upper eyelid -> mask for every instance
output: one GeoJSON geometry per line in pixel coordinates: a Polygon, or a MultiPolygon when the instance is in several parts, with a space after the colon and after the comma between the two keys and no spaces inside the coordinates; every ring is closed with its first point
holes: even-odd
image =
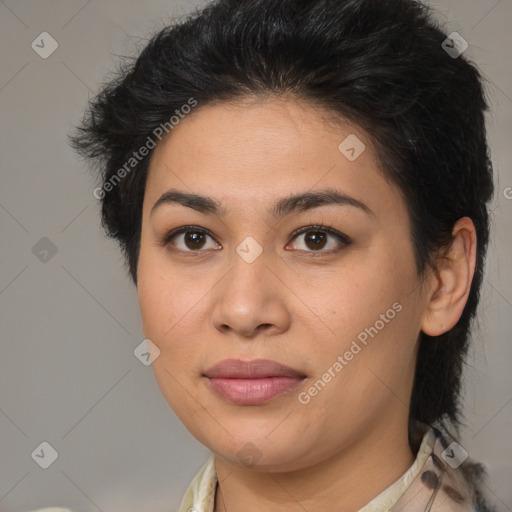
{"type": "Polygon", "coordinates": [[[323,231],[334,236],[338,237],[347,241],[350,240],[350,237],[332,227],[327,225],[317,224],[314,224],[306,226],[296,229],[289,237],[294,238],[309,231],[323,231]]]}

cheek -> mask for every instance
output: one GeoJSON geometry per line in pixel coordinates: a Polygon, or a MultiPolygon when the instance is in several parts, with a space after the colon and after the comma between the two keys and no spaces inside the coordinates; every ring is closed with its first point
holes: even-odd
{"type": "Polygon", "coordinates": [[[151,365],[157,382],[165,399],[171,408],[178,414],[182,421],[187,422],[188,415],[193,418],[197,404],[187,399],[190,385],[187,373],[197,365],[196,345],[188,339],[184,341],[184,334],[187,330],[187,312],[192,313],[189,302],[190,294],[182,294],[177,280],[164,273],[156,258],[142,249],[139,259],[138,298],[142,321],[144,336],[152,341],[160,351],[159,355],[151,365]]]}
{"type": "Polygon", "coordinates": [[[326,294],[315,293],[316,300],[324,302],[324,315],[320,315],[332,332],[315,340],[315,346],[320,349],[315,352],[317,378],[334,365],[340,355],[343,359],[343,369],[338,372],[331,390],[337,394],[342,394],[348,408],[361,403],[374,404],[385,398],[389,389],[406,390],[414,364],[415,350],[421,315],[418,281],[415,265],[406,252],[385,251],[381,249],[379,256],[357,261],[336,273],[329,282],[326,294]]]}
{"type": "Polygon", "coordinates": [[[153,279],[145,279],[138,293],[144,335],[155,343],[161,351],[163,355],[174,351],[181,345],[177,342],[183,332],[187,327],[187,314],[193,314],[193,304],[189,304],[190,296],[180,294],[179,288],[170,282],[157,277],[153,279]]]}
{"type": "Polygon", "coordinates": [[[161,255],[155,252],[141,250],[139,265],[139,274],[138,297],[144,335],[152,341],[160,350],[160,355],[154,365],[155,374],[165,380],[166,371],[174,376],[184,375],[186,370],[195,369],[200,362],[200,355],[201,337],[197,331],[200,326],[206,325],[203,296],[208,288],[205,283],[199,283],[197,278],[188,278],[181,273],[169,270],[169,262],[162,261],[161,255]]]}
{"type": "Polygon", "coordinates": [[[151,263],[151,259],[147,256],[145,251],[141,249],[138,266],[138,279],[137,292],[144,333],[145,336],[157,344],[160,337],[157,320],[161,319],[162,291],[162,281],[158,276],[158,270],[151,263]]]}
{"type": "Polygon", "coordinates": [[[137,292],[143,327],[144,335],[151,340],[162,350],[164,340],[172,334],[174,325],[179,321],[181,310],[180,291],[178,286],[164,272],[165,268],[156,251],[146,247],[142,242],[138,266],[138,283],[137,292]]]}
{"type": "Polygon", "coordinates": [[[138,264],[138,284],[137,288],[138,298],[141,313],[146,335],[150,334],[161,340],[165,334],[179,318],[182,301],[182,293],[179,280],[175,277],[175,273],[169,272],[169,262],[165,260],[165,251],[152,247],[143,234],[141,241],[141,247],[138,264]]]}
{"type": "MultiPolygon", "coordinates": [[[[382,253],[378,256],[365,258],[362,262],[357,254],[350,264],[341,268],[326,281],[323,289],[311,292],[310,286],[308,294],[313,304],[317,303],[319,311],[323,310],[321,316],[337,335],[345,339],[355,336],[362,330],[371,326],[397,302],[405,306],[404,302],[410,302],[415,296],[416,276],[414,268],[409,261],[382,253]]],[[[395,311],[391,310],[391,317],[395,311]]]]}

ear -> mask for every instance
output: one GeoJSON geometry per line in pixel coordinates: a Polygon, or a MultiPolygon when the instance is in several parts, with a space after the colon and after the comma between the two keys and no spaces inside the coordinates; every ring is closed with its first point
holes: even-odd
{"type": "Polygon", "coordinates": [[[431,336],[438,336],[448,331],[455,326],[461,316],[469,295],[476,264],[476,252],[477,240],[475,226],[470,218],[465,217],[458,220],[452,232],[452,241],[449,247],[438,256],[435,269],[430,277],[431,285],[425,311],[422,319],[421,328],[424,333],[431,336]]]}

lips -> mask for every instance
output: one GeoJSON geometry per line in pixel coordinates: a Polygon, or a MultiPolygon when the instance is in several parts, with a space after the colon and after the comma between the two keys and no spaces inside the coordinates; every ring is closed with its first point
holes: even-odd
{"type": "Polygon", "coordinates": [[[260,359],[249,361],[244,361],[233,359],[226,359],[207,369],[203,374],[206,378],[210,389],[222,398],[238,405],[260,405],[266,403],[284,393],[292,391],[307,377],[297,370],[270,360],[260,359]]]}
{"type": "Polygon", "coordinates": [[[271,377],[305,377],[305,375],[294,369],[280,364],[274,361],[262,359],[258,359],[250,361],[243,361],[235,359],[227,359],[216,364],[205,371],[204,375],[210,378],[245,379],[249,379],[271,377]]]}

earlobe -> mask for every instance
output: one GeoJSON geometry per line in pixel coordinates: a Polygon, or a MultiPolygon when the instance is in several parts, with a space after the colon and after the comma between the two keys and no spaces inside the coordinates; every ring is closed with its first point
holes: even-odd
{"type": "Polygon", "coordinates": [[[436,267],[431,276],[432,284],[422,320],[421,329],[425,334],[432,336],[438,336],[454,327],[462,314],[470,292],[476,264],[476,248],[477,240],[475,227],[471,219],[465,217],[458,220],[452,232],[452,241],[449,247],[437,257],[436,267]]]}

